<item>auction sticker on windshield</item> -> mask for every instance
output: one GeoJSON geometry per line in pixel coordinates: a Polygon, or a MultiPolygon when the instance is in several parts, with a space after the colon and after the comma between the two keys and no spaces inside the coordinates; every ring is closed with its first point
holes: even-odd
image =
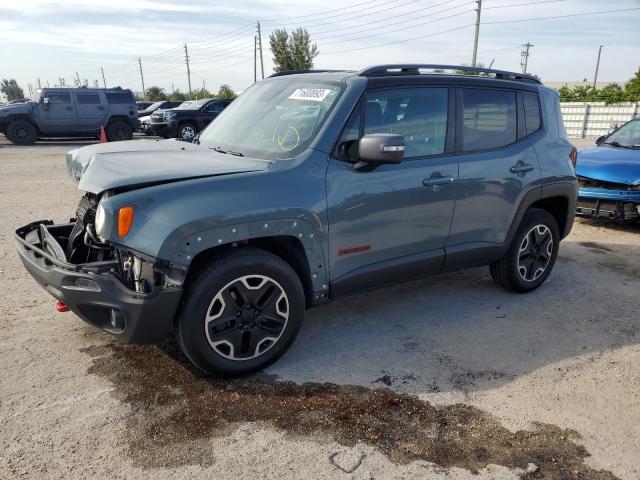
{"type": "Polygon", "coordinates": [[[302,89],[297,89],[287,98],[294,100],[308,100],[321,102],[326,98],[328,94],[334,91],[330,89],[314,88],[300,88],[302,89]]]}

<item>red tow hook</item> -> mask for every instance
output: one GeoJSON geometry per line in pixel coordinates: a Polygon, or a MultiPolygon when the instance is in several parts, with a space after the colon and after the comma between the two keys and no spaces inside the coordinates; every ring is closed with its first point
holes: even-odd
{"type": "Polygon", "coordinates": [[[70,311],[69,307],[63,302],[59,300],[55,303],[55,307],[58,312],[66,312],[70,311]]]}

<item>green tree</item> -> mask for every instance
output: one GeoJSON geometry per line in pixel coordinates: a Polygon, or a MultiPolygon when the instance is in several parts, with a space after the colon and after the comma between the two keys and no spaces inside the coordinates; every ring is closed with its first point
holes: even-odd
{"type": "Polygon", "coordinates": [[[175,101],[184,101],[188,100],[188,96],[180,91],[181,90],[177,89],[173,91],[169,97],[170,100],[175,101]]]}
{"type": "Polygon", "coordinates": [[[305,70],[313,68],[313,59],[317,56],[319,52],[316,44],[311,42],[309,34],[306,29],[298,28],[290,34],[284,29],[276,29],[270,36],[270,45],[273,56],[274,70],[278,72],[293,70],[305,70]]]}
{"type": "Polygon", "coordinates": [[[224,85],[221,85],[216,95],[216,98],[232,100],[236,98],[237,96],[236,92],[227,84],[222,84],[224,85]]]}
{"type": "Polygon", "coordinates": [[[201,88],[202,89],[198,89],[192,90],[192,94],[191,96],[194,100],[206,98],[211,98],[215,95],[212,95],[207,89],[201,88]]]}
{"type": "Polygon", "coordinates": [[[153,102],[159,101],[168,99],[163,89],[157,86],[150,86],[146,91],[146,99],[153,102]]]}
{"type": "Polygon", "coordinates": [[[633,78],[625,85],[625,92],[628,96],[631,101],[640,101],[640,67],[635,74],[633,78]]]}
{"type": "Polygon", "coordinates": [[[24,93],[21,87],[17,83],[15,79],[3,79],[0,83],[0,91],[7,97],[8,101],[16,100],[24,98],[24,93]]]}

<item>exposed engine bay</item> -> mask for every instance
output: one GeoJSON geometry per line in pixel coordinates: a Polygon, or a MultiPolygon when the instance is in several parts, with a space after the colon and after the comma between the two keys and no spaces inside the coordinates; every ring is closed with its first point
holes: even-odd
{"type": "Polygon", "coordinates": [[[167,263],[99,239],[95,231],[95,220],[99,197],[88,192],[81,199],[76,211],[76,215],[69,223],[54,225],[52,221],[36,222],[16,232],[29,244],[39,248],[60,262],[78,270],[88,270],[97,273],[107,271],[115,276],[130,290],[141,293],[149,293],[155,286],[171,287],[180,286],[184,279],[185,271],[170,267],[167,263]]]}

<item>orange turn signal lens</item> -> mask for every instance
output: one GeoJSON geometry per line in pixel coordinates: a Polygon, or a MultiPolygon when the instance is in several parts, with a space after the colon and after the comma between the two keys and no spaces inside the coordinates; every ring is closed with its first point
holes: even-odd
{"type": "Polygon", "coordinates": [[[134,211],[133,207],[129,206],[125,206],[120,208],[118,212],[118,236],[123,237],[127,236],[129,232],[132,225],[134,215],[134,211]]]}

